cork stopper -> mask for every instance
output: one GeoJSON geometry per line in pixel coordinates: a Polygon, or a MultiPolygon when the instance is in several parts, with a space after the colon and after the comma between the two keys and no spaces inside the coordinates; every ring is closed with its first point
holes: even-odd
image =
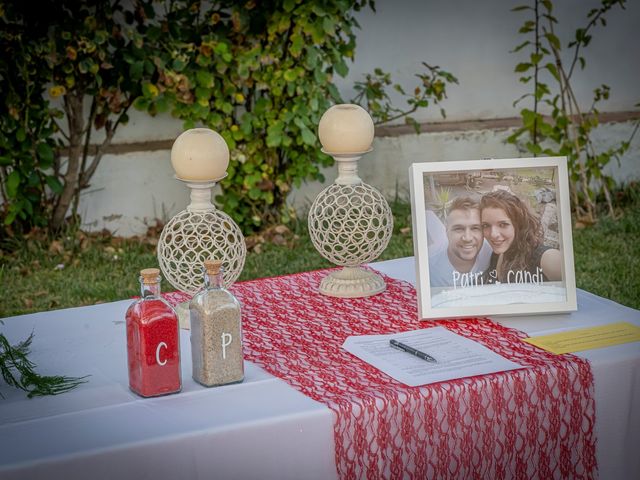
{"type": "Polygon", "coordinates": [[[221,260],[213,259],[208,259],[204,261],[204,266],[206,271],[208,275],[216,275],[219,273],[222,266],[222,262],[221,260]]]}
{"type": "Polygon", "coordinates": [[[141,276],[143,284],[147,285],[148,284],[154,284],[158,282],[158,278],[160,274],[160,270],[157,268],[148,268],[140,271],[141,276]]]}

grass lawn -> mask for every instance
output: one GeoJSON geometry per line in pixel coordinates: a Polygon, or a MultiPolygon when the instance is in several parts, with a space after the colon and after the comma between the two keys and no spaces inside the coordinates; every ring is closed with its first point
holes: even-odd
{"type": "MultiPolygon", "coordinates": [[[[126,240],[101,236],[88,236],[81,232],[76,232],[50,244],[34,236],[14,245],[6,245],[0,258],[0,317],[126,299],[138,294],[138,273],[140,269],[157,265],[154,246],[146,239],[126,240]]],[[[573,235],[577,287],[640,310],[640,194],[634,194],[627,202],[621,218],[614,220],[605,218],[593,226],[574,230],[573,235]]],[[[263,243],[260,249],[249,253],[240,280],[245,280],[329,267],[330,263],[322,258],[315,250],[306,231],[306,226],[300,225],[295,233],[285,236],[286,245],[263,243]]],[[[392,204],[395,218],[394,236],[380,260],[414,255],[410,227],[410,206],[405,203],[392,204]]],[[[164,290],[172,290],[171,286],[165,282],[164,290]]]]}

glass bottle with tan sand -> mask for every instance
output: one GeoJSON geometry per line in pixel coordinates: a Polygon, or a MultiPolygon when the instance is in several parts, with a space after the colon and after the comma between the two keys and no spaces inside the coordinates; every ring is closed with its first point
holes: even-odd
{"type": "Polygon", "coordinates": [[[241,312],[240,305],[236,298],[224,287],[222,271],[222,261],[211,259],[204,262],[205,276],[205,287],[193,297],[189,305],[193,372],[194,380],[208,387],[240,382],[244,379],[244,371],[242,345],[241,312]]]}

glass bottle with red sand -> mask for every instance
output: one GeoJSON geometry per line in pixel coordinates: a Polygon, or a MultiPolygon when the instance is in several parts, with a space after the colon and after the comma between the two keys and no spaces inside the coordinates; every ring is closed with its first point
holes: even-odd
{"type": "Polygon", "coordinates": [[[160,295],[160,271],[156,267],[140,271],[141,298],[132,304],[127,311],[126,320],[129,386],[132,391],[144,397],[150,397],[175,393],[181,391],[181,380],[178,317],[173,309],[160,295]]]}

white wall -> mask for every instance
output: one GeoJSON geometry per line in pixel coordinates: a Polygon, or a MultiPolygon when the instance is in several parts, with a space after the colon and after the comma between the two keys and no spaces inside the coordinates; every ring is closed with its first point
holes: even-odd
{"type": "Polygon", "coordinates": [[[170,150],[152,152],[138,152],[129,154],[104,156],[91,182],[91,187],[84,191],[81,196],[79,211],[85,229],[98,230],[105,228],[117,235],[127,236],[145,233],[149,226],[155,225],[156,219],[166,221],[188,205],[189,195],[187,187],[173,177],[174,173],[170,163],[170,150]]]}
{"type": "MultiPolygon", "coordinates": [[[[524,58],[508,52],[524,39],[516,33],[527,15],[509,10],[525,1],[488,0],[483,2],[467,0],[445,1],[378,0],[376,15],[367,10],[357,14],[362,28],[358,32],[356,59],[346,79],[335,78],[345,98],[352,98],[352,82],[377,66],[392,73],[395,79],[410,89],[421,61],[438,65],[459,77],[460,85],[451,87],[444,105],[448,120],[470,120],[515,117],[519,111],[512,106],[513,101],[527,91],[513,71],[516,64],[524,58]]],[[[142,233],[153,219],[175,214],[189,203],[187,188],[173,178],[168,151],[105,156],[92,182],[93,187],[82,196],[80,212],[87,227],[95,229],[108,228],[122,235],[142,233]]],[[[513,146],[504,144],[509,130],[483,130],[478,131],[432,133],[379,138],[374,141],[374,151],[362,159],[360,169],[362,179],[383,191],[388,197],[408,195],[407,170],[411,162],[487,158],[507,158],[520,156],[513,146]]],[[[640,101],[640,63],[637,51],[640,39],[640,0],[629,1],[625,12],[615,8],[607,17],[609,26],[596,28],[591,45],[583,52],[587,62],[586,70],[574,73],[575,91],[585,104],[590,104],[593,89],[604,82],[612,88],[612,98],[601,106],[601,111],[627,111],[640,101]]],[[[115,137],[115,143],[173,139],[182,131],[182,123],[166,115],[152,118],[134,111],[130,124],[120,128],[115,137]]],[[[592,0],[557,0],[556,13],[562,27],[557,33],[565,45],[577,27],[584,24],[587,11],[598,3],[592,0]]],[[[601,125],[595,135],[596,143],[603,148],[628,138],[633,124],[627,123],[601,125]]],[[[613,168],[619,180],[640,179],[640,138],[636,138],[631,150],[625,157],[621,168],[613,168]]],[[[302,210],[310,204],[322,187],[319,183],[310,183],[293,192],[291,202],[302,210]]],[[[436,108],[417,115],[419,121],[441,120],[436,108]]],[[[325,171],[328,182],[335,178],[334,168],[325,171]]]]}
{"type": "MultiPolygon", "coordinates": [[[[421,162],[466,160],[479,160],[489,158],[517,158],[529,155],[519,153],[516,147],[505,142],[506,138],[513,133],[514,129],[476,130],[461,132],[445,132],[376,138],[373,145],[374,150],[359,161],[359,174],[363,180],[377,188],[390,200],[396,198],[409,199],[408,169],[412,163],[421,162]]],[[[611,174],[619,182],[627,182],[633,179],[640,180],[640,138],[636,138],[630,150],[623,158],[620,167],[613,160],[605,172],[611,174]]],[[[634,127],[633,121],[602,125],[595,131],[592,139],[597,150],[602,151],[615,145],[628,138],[634,127]]],[[[301,211],[305,211],[325,185],[318,182],[309,182],[293,192],[290,198],[291,203],[301,211]]],[[[331,182],[336,177],[337,167],[331,167],[323,171],[327,181],[331,182]]]]}
{"type": "MultiPolygon", "coordinates": [[[[388,72],[404,86],[415,86],[413,74],[420,69],[422,61],[439,66],[457,76],[461,84],[451,87],[449,98],[444,105],[450,120],[499,118],[517,116],[519,108],[513,108],[511,104],[531,87],[518,83],[519,75],[514,73],[515,64],[528,59],[527,48],[516,54],[508,53],[527,38],[517,32],[526,18],[532,18],[529,12],[510,12],[514,6],[532,3],[528,1],[480,0],[378,0],[376,4],[377,14],[365,9],[357,15],[362,29],[358,31],[356,59],[346,79],[335,79],[348,99],[353,97],[352,83],[377,66],[388,72]]],[[[593,89],[604,83],[612,88],[612,98],[602,106],[602,111],[617,111],[632,110],[634,105],[640,102],[640,58],[638,52],[640,41],[640,0],[630,0],[624,11],[617,6],[606,15],[608,26],[594,28],[591,44],[582,51],[586,61],[586,70],[575,72],[572,78],[577,96],[587,107],[591,102],[593,89]]],[[[586,26],[587,11],[601,3],[593,0],[555,0],[555,13],[560,25],[556,32],[564,48],[573,38],[576,28],[586,26]]],[[[436,109],[415,116],[419,119],[441,119],[436,109]]],[[[563,63],[571,61],[565,57],[563,63]]]]}

